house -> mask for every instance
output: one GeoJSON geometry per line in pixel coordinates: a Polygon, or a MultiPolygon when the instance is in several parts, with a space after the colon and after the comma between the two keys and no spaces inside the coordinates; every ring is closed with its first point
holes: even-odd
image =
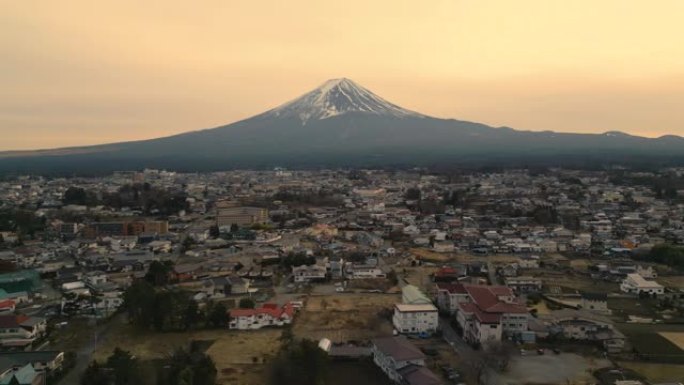
{"type": "Polygon", "coordinates": [[[106,283],[107,281],[107,276],[104,272],[98,271],[91,271],[86,273],[84,278],[85,284],[89,287],[96,287],[106,283]]]}
{"type": "Polygon", "coordinates": [[[403,337],[387,337],[373,340],[371,350],[373,358],[373,362],[395,383],[405,385],[441,385],[442,383],[437,376],[425,367],[425,355],[407,339],[403,337]]]}
{"type": "Polygon", "coordinates": [[[230,289],[229,294],[244,294],[249,293],[250,289],[250,280],[237,276],[232,275],[227,277],[228,284],[230,285],[230,289]]]}
{"type": "Polygon", "coordinates": [[[506,277],[504,280],[506,286],[511,288],[517,293],[527,293],[540,292],[542,288],[542,281],[540,278],[536,278],[528,276],[519,276],[517,277],[506,277]]]}
{"type": "Polygon", "coordinates": [[[346,272],[347,278],[352,279],[362,279],[385,278],[386,275],[377,265],[361,264],[352,263],[348,265],[346,272]]]}
{"type": "Polygon", "coordinates": [[[46,319],[38,317],[32,317],[25,315],[15,315],[0,315],[0,345],[9,346],[21,346],[30,344],[36,339],[45,334],[47,325],[46,319]]]}
{"type": "Polygon", "coordinates": [[[214,277],[205,279],[202,285],[203,287],[203,292],[205,292],[208,297],[213,298],[220,298],[224,297],[228,294],[230,294],[231,287],[227,277],[214,277]]]}
{"type": "Polygon", "coordinates": [[[538,255],[529,255],[525,256],[521,256],[517,262],[518,267],[521,269],[535,269],[539,268],[539,261],[540,259],[538,255]]]}
{"type": "Polygon", "coordinates": [[[558,335],[566,339],[572,340],[593,341],[600,343],[609,353],[616,353],[624,350],[626,342],[626,337],[614,327],[612,322],[607,318],[601,315],[585,310],[563,309],[539,316],[540,320],[549,327],[550,335],[558,335]]]}
{"type": "Polygon", "coordinates": [[[433,282],[450,282],[457,281],[458,279],[466,277],[466,272],[464,267],[443,266],[439,270],[434,273],[433,278],[433,282]]]}
{"type": "Polygon", "coordinates": [[[582,293],[581,296],[579,307],[581,309],[601,314],[610,315],[612,311],[608,308],[607,299],[607,294],[603,293],[582,293]]]}
{"type": "Polygon", "coordinates": [[[60,351],[39,351],[24,351],[0,352],[0,371],[3,371],[7,368],[17,368],[22,367],[30,363],[36,371],[43,371],[54,372],[62,369],[64,358],[64,352],[60,351]]]}
{"type": "Polygon", "coordinates": [[[229,311],[230,316],[229,329],[246,330],[251,330],[271,326],[283,326],[292,322],[294,314],[294,307],[289,303],[279,308],[276,304],[265,304],[258,308],[250,309],[233,309],[229,311]]]}
{"type": "Polygon", "coordinates": [[[433,304],[395,304],[393,319],[393,324],[396,331],[400,333],[413,334],[432,334],[437,331],[438,321],[438,310],[433,304]]]}
{"type": "Polygon", "coordinates": [[[12,368],[0,374],[0,385],[41,385],[45,383],[45,374],[35,370],[31,364],[27,364],[19,368],[12,368]]]}
{"type": "Polygon", "coordinates": [[[15,301],[11,299],[3,299],[5,300],[0,300],[0,314],[12,313],[15,311],[16,305],[15,301]]]}
{"type": "Polygon", "coordinates": [[[517,276],[518,272],[518,265],[515,263],[510,263],[512,264],[508,264],[503,267],[499,269],[499,274],[504,277],[513,277],[517,276]]]}
{"type": "Polygon", "coordinates": [[[442,313],[455,314],[458,309],[458,304],[464,302],[468,302],[468,295],[462,283],[461,284],[443,283],[441,282],[436,284],[436,292],[437,306],[442,313]]]}
{"type": "Polygon", "coordinates": [[[407,285],[402,288],[402,303],[394,306],[393,324],[397,332],[413,334],[418,333],[425,333],[432,334],[437,330],[438,322],[438,310],[428,298],[416,287],[411,285],[407,285]]]}
{"type": "Polygon", "coordinates": [[[222,298],[230,294],[245,294],[249,292],[250,284],[250,280],[237,276],[233,275],[229,276],[212,277],[204,280],[202,286],[203,286],[202,291],[211,298],[222,298]]]}
{"type": "Polygon", "coordinates": [[[292,271],[294,279],[294,282],[303,282],[320,281],[325,280],[327,271],[325,267],[313,264],[309,266],[305,265],[297,266],[292,266],[292,271]]]}
{"type": "Polygon", "coordinates": [[[654,296],[664,293],[664,287],[655,281],[646,280],[640,275],[636,273],[629,273],[626,277],[622,282],[620,286],[621,291],[626,293],[630,293],[640,295],[643,293],[654,296]]]}

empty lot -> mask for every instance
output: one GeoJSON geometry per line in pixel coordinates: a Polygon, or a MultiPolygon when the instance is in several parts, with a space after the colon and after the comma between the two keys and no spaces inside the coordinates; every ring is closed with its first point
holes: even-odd
{"type": "Polygon", "coordinates": [[[334,342],[361,341],[381,336],[391,335],[392,331],[391,319],[392,309],[395,303],[400,302],[400,295],[390,294],[350,294],[344,293],[340,294],[321,296],[311,296],[307,301],[305,308],[300,311],[295,320],[293,331],[296,337],[318,340],[327,338],[334,342]]]}

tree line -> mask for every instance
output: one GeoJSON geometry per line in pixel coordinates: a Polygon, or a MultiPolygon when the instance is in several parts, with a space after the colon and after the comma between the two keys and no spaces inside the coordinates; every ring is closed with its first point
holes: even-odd
{"type": "Polygon", "coordinates": [[[180,348],[176,350],[167,358],[152,362],[143,362],[128,352],[117,347],[105,362],[92,361],[81,378],[81,385],[216,385],[217,370],[212,358],[192,346],[188,349],[180,348]]]}
{"type": "Polygon", "coordinates": [[[201,328],[213,328],[226,327],[229,320],[228,309],[221,303],[215,303],[211,301],[201,308],[185,291],[162,288],[156,288],[144,279],[136,282],[125,291],[123,295],[124,302],[123,306],[131,322],[141,328],[158,332],[167,331],[182,331],[201,328]]]}

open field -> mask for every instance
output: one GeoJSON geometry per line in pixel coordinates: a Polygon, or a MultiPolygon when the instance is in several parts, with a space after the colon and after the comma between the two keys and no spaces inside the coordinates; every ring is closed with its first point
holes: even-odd
{"type": "Polygon", "coordinates": [[[677,346],[681,349],[684,350],[684,332],[661,332],[657,334],[659,334],[677,346]]]}
{"type": "Polygon", "coordinates": [[[545,277],[544,273],[542,273],[537,276],[542,279],[544,286],[558,286],[567,290],[583,292],[604,293],[618,292],[619,288],[618,284],[599,280],[595,280],[586,275],[574,274],[571,275],[567,274],[554,274],[551,276],[545,277]]]}
{"type": "Polygon", "coordinates": [[[624,333],[628,338],[635,351],[641,356],[651,361],[673,363],[684,363],[684,350],[668,339],[662,336],[662,333],[675,333],[680,334],[684,329],[684,325],[652,324],[617,324],[618,329],[624,333]]]}
{"type": "Polygon", "coordinates": [[[684,377],[684,365],[670,364],[663,364],[647,362],[640,362],[627,361],[623,362],[618,362],[619,366],[632,370],[645,377],[652,383],[659,383],[681,381],[684,377]]]}
{"type": "Polygon", "coordinates": [[[327,338],[334,342],[338,342],[366,340],[380,336],[386,336],[392,333],[391,317],[393,305],[400,301],[400,295],[388,294],[337,294],[322,296],[310,296],[305,307],[295,319],[293,330],[295,336],[317,340],[327,338]]]}
{"type": "Polygon", "coordinates": [[[178,347],[187,347],[191,341],[205,341],[208,347],[206,352],[215,362],[219,373],[218,384],[222,385],[235,384],[257,385],[262,384],[265,373],[265,367],[264,362],[274,355],[279,347],[279,338],[282,333],[282,329],[267,329],[255,331],[229,331],[225,329],[203,330],[184,332],[156,333],[142,330],[123,322],[117,322],[108,333],[107,339],[98,344],[93,355],[94,359],[103,361],[118,347],[129,351],[141,360],[152,360],[165,357],[178,347]]]}
{"type": "Polygon", "coordinates": [[[519,256],[508,254],[477,255],[466,252],[439,253],[425,248],[413,248],[409,251],[419,259],[427,262],[440,263],[455,262],[459,263],[476,262],[483,262],[490,261],[496,263],[510,263],[518,261],[519,256]]]}

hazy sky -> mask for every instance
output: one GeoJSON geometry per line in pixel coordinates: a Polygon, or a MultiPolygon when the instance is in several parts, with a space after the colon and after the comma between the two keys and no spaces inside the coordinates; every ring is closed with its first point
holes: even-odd
{"type": "Polygon", "coordinates": [[[329,78],[348,77],[398,105],[430,115],[462,119],[523,129],[589,132],[616,130],[651,136],[669,133],[684,135],[684,1],[680,0],[410,0],[290,0],[286,1],[190,0],[98,0],[22,1],[0,0],[0,149],[43,148],[149,138],[226,124],[264,111],[308,91],[329,78]]]}

